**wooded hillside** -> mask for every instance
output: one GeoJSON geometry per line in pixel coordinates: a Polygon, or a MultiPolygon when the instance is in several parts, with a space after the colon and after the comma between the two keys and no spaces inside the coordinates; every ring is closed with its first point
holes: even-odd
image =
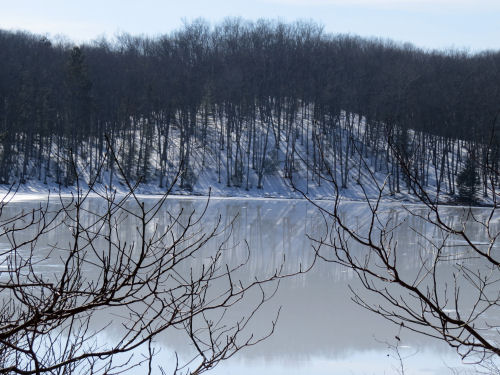
{"type": "Polygon", "coordinates": [[[114,162],[110,158],[102,171],[98,167],[105,158],[107,136],[128,178],[165,186],[178,168],[182,169],[180,185],[189,191],[198,173],[209,164],[217,169],[218,183],[249,189],[249,175],[263,188],[263,174],[278,170],[288,179],[305,167],[309,179],[320,175],[323,168],[333,168],[345,189],[351,182],[357,156],[369,158],[372,169],[390,174],[389,188],[393,194],[411,183],[403,179],[388,142],[398,147],[398,155],[408,160],[424,187],[432,182],[451,195],[457,193],[457,176],[472,165],[485,195],[490,178],[497,182],[499,137],[497,133],[500,104],[500,52],[479,53],[423,51],[410,45],[325,33],[314,23],[287,24],[270,21],[246,22],[236,18],[211,27],[203,21],[196,21],[173,33],[152,38],[122,34],[114,40],[100,40],[80,46],[51,41],[45,37],[19,32],[0,31],[0,182],[6,184],[36,179],[68,186],[74,183],[75,171],[67,161],[73,157],[77,160],[77,172],[85,170],[87,180],[102,181],[104,172],[112,185],[114,162]],[[328,149],[328,159],[322,152],[328,149]]]}

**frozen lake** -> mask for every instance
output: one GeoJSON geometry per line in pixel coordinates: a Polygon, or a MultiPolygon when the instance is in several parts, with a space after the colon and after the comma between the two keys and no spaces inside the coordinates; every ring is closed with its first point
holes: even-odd
{"type": "MultiPolygon", "coordinates": [[[[400,368],[393,345],[398,344],[405,367],[405,374],[447,374],[464,368],[455,352],[442,343],[404,330],[365,310],[351,301],[350,286],[368,299],[372,298],[362,290],[354,272],[336,264],[319,261],[310,272],[282,280],[276,295],[255,315],[250,330],[258,335],[267,332],[277,311],[282,307],[275,332],[271,337],[255,346],[248,348],[209,372],[216,375],[243,374],[397,374],[400,368]]],[[[203,230],[209,230],[220,215],[223,224],[232,227],[221,261],[233,264],[250,254],[246,266],[235,275],[244,281],[266,276],[282,265],[285,272],[295,272],[301,264],[307,267],[314,258],[311,241],[307,236],[317,237],[324,233],[325,222],[319,212],[307,202],[295,200],[212,199],[202,222],[203,230]]],[[[423,233],[430,238],[434,235],[431,228],[403,211],[389,205],[384,209],[394,222],[403,223],[396,232],[399,242],[404,244],[399,260],[410,273],[415,271],[423,244],[416,232],[423,233]]],[[[172,351],[177,350],[181,356],[188,355],[191,349],[178,332],[166,331],[155,339],[154,345],[159,351],[152,364],[168,369],[172,362],[172,351]]],[[[62,244],[69,240],[69,231],[60,228],[39,244],[41,248],[39,268],[40,272],[57,274],[63,266],[53,253],[47,259],[43,259],[43,250],[56,243],[62,244]]],[[[167,199],[165,207],[158,213],[155,223],[161,228],[169,212],[194,211],[201,212],[206,203],[204,199],[184,199],[167,199]]],[[[362,227],[369,218],[364,203],[345,203],[345,211],[352,225],[362,227]]],[[[124,218],[121,224],[123,240],[132,243],[137,241],[134,221],[124,218]]],[[[208,243],[201,255],[190,260],[190,266],[194,267],[219,246],[221,241],[214,240],[208,243]]],[[[12,203],[3,215],[23,209],[30,210],[38,204],[30,201],[12,203]]],[[[120,336],[120,328],[114,327],[100,333],[100,339],[112,342],[120,336]]],[[[230,313],[244,315],[252,308],[239,303],[230,313]]],[[[460,216],[461,208],[447,208],[447,216],[460,216]]],[[[96,198],[88,201],[89,209],[98,209],[100,203],[96,198]]],[[[135,368],[130,373],[143,373],[144,368],[135,368]]],[[[154,199],[145,199],[146,205],[154,203],[154,199]]],[[[102,319],[106,319],[106,312],[101,311],[102,319]]],[[[1,243],[2,248],[8,247],[8,243],[1,243]]],[[[189,274],[189,266],[183,270],[189,274]]]]}

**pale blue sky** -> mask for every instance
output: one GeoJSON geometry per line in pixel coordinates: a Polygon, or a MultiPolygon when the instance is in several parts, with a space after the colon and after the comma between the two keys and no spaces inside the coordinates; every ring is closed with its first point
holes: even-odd
{"type": "Polygon", "coordinates": [[[62,34],[77,42],[86,41],[104,35],[111,37],[118,32],[153,35],[169,32],[181,26],[183,18],[188,21],[201,17],[214,24],[228,16],[254,20],[259,18],[280,19],[284,21],[293,21],[299,19],[313,20],[322,24],[327,32],[342,33],[389,38],[397,41],[408,42],[424,48],[442,48],[469,49],[475,51],[486,49],[500,49],[500,0],[216,0],[76,0],[0,0],[0,28],[11,30],[21,29],[52,36],[62,34]]]}

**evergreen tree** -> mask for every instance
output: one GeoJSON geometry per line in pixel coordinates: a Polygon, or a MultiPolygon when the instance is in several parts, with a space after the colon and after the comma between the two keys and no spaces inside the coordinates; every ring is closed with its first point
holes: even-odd
{"type": "Polygon", "coordinates": [[[457,175],[458,200],[465,203],[471,204],[476,201],[476,197],[479,187],[479,178],[474,161],[474,158],[469,155],[466,159],[464,169],[457,175]]]}

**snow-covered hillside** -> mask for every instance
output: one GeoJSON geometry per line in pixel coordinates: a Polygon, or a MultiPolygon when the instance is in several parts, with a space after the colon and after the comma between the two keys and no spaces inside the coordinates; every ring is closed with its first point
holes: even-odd
{"type": "MultiPolygon", "coordinates": [[[[334,199],[336,191],[332,178],[337,182],[338,190],[343,197],[354,200],[376,197],[382,189],[384,199],[412,201],[412,194],[394,155],[383,135],[375,133],[366,126],[364,118],[342,112],[335,118],[323,117],[321,121],[309,115],[315,109],[305,107],[298,111],[295,118],[258,116],[253,119],[240,117],[238,127],[246,130],[238,133],[226,118],[219,117],[214,113],[206,114],[200,113],[196,121],[205,123],[203,134],[194,135],[189,139],[189,160],[180,160],[186,156],[181,140],[179,118],[174,119],[167,137],[154,129],[153,140],[147,154],[148,173],[137,186],[136,192],[140,194],[163,194],[181,169],[181,172],[171,193],[177,195],[191,195],[227,197],[300,198],[305,194],[314,199],[334,199]],[[168,161],[162,165],[161,156],[168,161]]],[[[95,191],[115,190],[119,193],[127,193],[128,187],[120,170],[127,161],[128,148],[133,147],[121,139],[115,139],[117,165],[110,164],[111,154],[106,155],[107,160],[102,160],[102,170],[97,174],[95,164],[92,169],[92,155],[85,159],[79,158],[75,163],[81,189],[87,189],[89,184],[93,182],[95,191]]],[[[35,174],[36,161],[30,159],[27,163],[28,176],[22,184],[2,185],[0,189],[4,194],[10,189],[16,190],[19,197],[36,194],[58,193],[69,194],[76,191],[76,184],[66,186],[57,182],[50,165],[43,174],[35,174]]],[[[421,184],[432,194],[436,193],[439,178],[438,167],[432,160],[440,160],[444,166],[442,155],[422,158],[427,167],[421,184]]],[[[159,128],[141,119],[135,139],[138,145],[146,127],[159,128]]],[[[97,153],[95,144],[90,140],[82,148],[91,150],[90,155],[97,153]]],[[[453,199],[440,188],[444,201],[453,199]]],[[[411,131],[405,137],[418,138],[411,131]]],[[[57,155],[55,143],[52,152],[57,155]]],[[[130,184],[138,182],[131,179],[130,184]]],[[[57,168],[62,169],[58,161],[57,168]]]]}

